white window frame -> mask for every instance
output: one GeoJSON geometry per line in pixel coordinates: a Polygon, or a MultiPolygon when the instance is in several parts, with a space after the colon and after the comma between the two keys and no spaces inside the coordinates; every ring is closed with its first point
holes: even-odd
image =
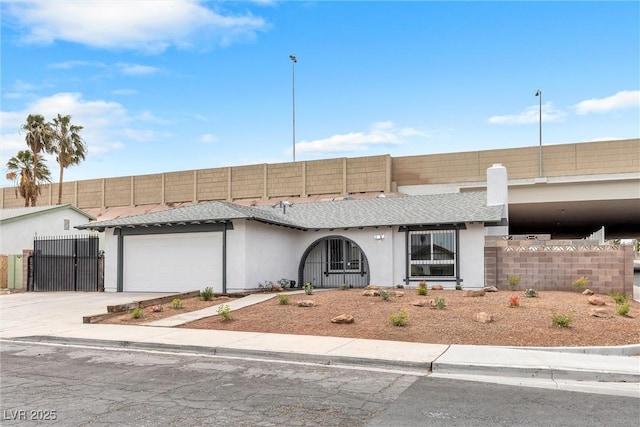
{"type": "Polygon", "coordinates": [[[457,278],[457,259],[458,255],[457,240],[457,230],[453,229],[447,229],[445,230],[429,230],[409,231],[407,241],[407,257],[409,276],[412,279],[457,278]],[[429,252],[428,250],[429,259],[412,259],[414,253],[412,245],[413,240],[413,236],[422,236],[420,235],[429,236],[429,252]],[[426,265],[435,267],[440,266],[452,266],[452,274],[444,275],[413,275],[413,265],[426,265]],[[453,248],[444,248],[451,251],[452,255],[451,259],[437,259],[438,250],[434,250],[434,239],[438,235],[449,235],[449,242],[453,248]]]}

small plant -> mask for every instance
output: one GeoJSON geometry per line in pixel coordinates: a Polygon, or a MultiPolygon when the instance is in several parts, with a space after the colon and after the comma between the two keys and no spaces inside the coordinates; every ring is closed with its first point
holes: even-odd
{"type": "Polygon", "coordinates": [[[172,308],[175,309],[179,309],[183,308],[183,304],[181,299],[177,298],[176,298],[172,300],[172,308]]]}
{"type": "Polygon", "coordinates": [[[538,293],[535,289],[531,288],[524,290],[524,295],[527,297],[538,297],[538,293]]]}
{"type": "Polygon", "coordinates": [[[404,287],[404,285],[402,284],[398,284],[397,283],[396,288],[401,289],[405,288],[404,287]]]}
{"type": "Polygon", "coordinates": [[[516,295],[512,295],[514,296],[510,296],[509,301],[509,306],[512,307],[517,307],[520,305],[519,302],[519,297],[516,295]]]}
{"type": "Polygon", "coordinates": [[[400,327],[401,326],[405,326],[407,322],[408,318],[408,313],[406,309],[402,309],[397,313],[391,313],[389,316],[389,320],[392,325],[400,327]]]}
{"type": "Polygon", "coordinates": [[[573,320],[573,315],[574,311],[572,309],[569,313],[564,313],[552,312],[552,325],[564,328],[568,328],[571,324],[573,320]]]}
{"type": "Polygon", "coordinates": [[[288,305],[289,301],[289,296],[287,295],[278,295],[278,300],[280,305],[288,305]]]}
{"type": "Polygon", "coordinates": [[[220,306],[217,311],[218,315],[225,321],[231,320],[230,307],[226,304],[221,306],[220,306]]]}
{"type": "Polygon", "coordinates": [[[205,287],[205,289],[200,292],[200,299],[204,301],[211,301],[214,297],[214,293],[212,287],[205,287]]]}
{"type": "Polygon", "coordinates": [[[577,279],[576,279],[572,282],[572,286],[576,291],[580,291],[585,289],[587,284],[589,280],[587,276],[583,276],[577,279]]]}
{"type": "Polygon", "coordinates": [[[623,302],[625,303],[618,304],[616,307],[616,311],[619,315],[623,316],[627,316],[629,312],[630,306],[629,307],[629,302],[623,302]]]}
{"type": "Polygon", "coordinates": [[[131,317],[134,319],[138,319],[142,317],[143,317],[144,313],[143,314],[143,309],[139,307],[137,307],[131,311],[131,317]]]}
{"type": "Polygon", "coordinates": [[[427,285],[426,281],[420,281],[417,290],[418,295],[425,296],[427,295],[427,285]]]}
{"type": "Polygon", "coordinates": [[[380,295],[382,299],[386,301],[389,300],[390,296],[391,295],[389,291],[385,289],[384,289],[380,291],[380,295]]]}
{"type": "Polygon", "coordinates": [[[304,291],[306,295],[312,295],[313,293],[313,287],[311,283],[312,282],[306,282],[304,286],[304,291]]]}
{"type": "Polygon", "coordinates": [[[456,281],[455,290],[463,290],[462,283],[460,281],[456,281]]]}
{"type": "Polygon", "coordinates": [[[509,275],[507,281],[508,279],[508,286],[509,290],[515,290],[520,284],[521,280],[521,276],[517,275],[509,275]]]}
{"type": "Polygon", "coordinates": [[[437,309],[443,309],[446,307],[445,298],[436,296],[434,302],[434,307],[437,309]]]}
{"type": "Polygon", "coordinates": [[[609,296],[617,303],[615,304],[623,304],[627,302],[628,300],[628,296],[624,294],[620,293],[613,293],[609,296]]]}
{"type": "Polygon", "coordinates": [[[340,286],[340,290],[345,290],[349,289],[349,286],[346,284],[341,284],[340,286]]]}

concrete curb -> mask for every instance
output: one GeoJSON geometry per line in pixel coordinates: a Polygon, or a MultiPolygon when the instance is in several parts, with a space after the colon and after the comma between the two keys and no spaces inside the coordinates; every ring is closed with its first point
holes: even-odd
{"type": "Polygon", "coordinates": [[[213,347],[189,345],[178,345],[158,343],[150,343],[126,341],[116,341],[95,339],[73,338],[49,336],[25,336],[27,337],[3,338],[0,341],[38,343],[69,345],[102,348],[107,348],[170,352],[179,353],[189,353],[212,356],[244,358],[248,357],[270,361],[280,361],[317,364],[330,366],[334,365],[356,367],[361,367],[409,372],[420,375],[427,375],[431,372],[432,362],[425,362],[405,361],[358,357],[354,356],[324,355],[265,350],[237,349],[222,347],[213,347]]]}
{"type": "Polygon", "coordinates": [[[566,353],[589,354],[596,355],[635,356],[640,356],[640,344],[629,344],[631,345],[611,346],[599,346],[577,347],[507,347],[507,348],[528,350],[543,351],[566,353]]]}

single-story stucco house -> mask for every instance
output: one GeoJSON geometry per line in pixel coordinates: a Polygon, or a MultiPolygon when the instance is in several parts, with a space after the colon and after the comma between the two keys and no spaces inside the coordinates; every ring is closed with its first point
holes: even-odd
{"type": "Polygon", "coordinates": [[[387,197],[383,195],[370,199],[329,201],[293,204],[285,202],[268,206],[246,206],[224,201],[216,201],[145,214],[85,224],[76,228],[105,232],[105,291],[144,291],[173,292],[202,289],[211,286],[215,292],[235,292],[257,288],[260,282],[288,279],[301,283],[311,282],[315,288],[348,286],[361,287],[371,284],[387,286],[416,284],[422,280],[452,288],[461,280],[466,288],[484,286],[484,251],[485,235],[508,234],[507,191],[507,173],[503,166],[495,165],[488,169],[487,191],[413,196],[387,197]]]}

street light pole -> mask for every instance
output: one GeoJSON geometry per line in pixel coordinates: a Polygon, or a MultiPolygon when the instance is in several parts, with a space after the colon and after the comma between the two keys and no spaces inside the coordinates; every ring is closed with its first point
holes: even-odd
{"type": "Polygon", "coordinates": [[[292,62],[292,126],[293,148],[293,160],[295,163],[295,145],[296,141],[295,130],[295,64],[297,63],[297,59],[295,55],[289,55],[289,58],[292,62]]]}
{"type": "Polygon", "coordinates": [[[538,89],[535,94],[536,97],[539,97],[539,177],[542,178],[543,176],[543,165],[542,142],[542,91],[538,89]]]}

